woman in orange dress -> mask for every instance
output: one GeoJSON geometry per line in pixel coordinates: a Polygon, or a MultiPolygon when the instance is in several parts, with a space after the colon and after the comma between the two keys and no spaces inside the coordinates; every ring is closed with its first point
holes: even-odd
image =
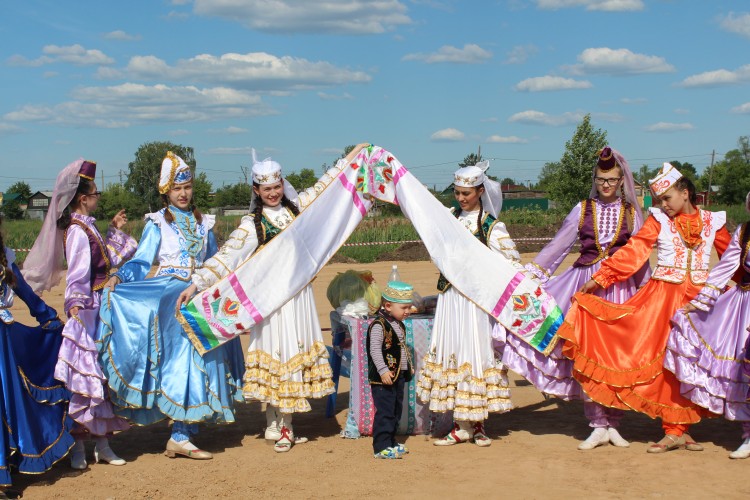
{"type": "Polygon", "coordinates": [[[646,450],[651,453],[659,453],[679,448],[699,451],[703,448],[687,434],[688,427],[709,413],[681,395],[679,383],[673,374],[662,368],[672,315],[697,295],[707,278],[712,245],[722,254],[732,237],[725,227],[726,216],[725,212],[709,212],[696,207],[694,185],[669,163],[665,163],[660,173],[650,183],[652,192],[659,201],[659,208],[649,208],[650,215],[639,232],[615,254],[603,262],[601,267],[573,298],[573,305],[558,333],[564,339],[563,354],[574,361],[574,376],[591,399],[607,407],[634,410],[662,420],[665,436],[646,450]],[[649,259],[654,243],[657,247],[658,264],[647,284],[623,304],[614,304],[591,294],[596,290],[608,287],[633,275],[649,259]]]}

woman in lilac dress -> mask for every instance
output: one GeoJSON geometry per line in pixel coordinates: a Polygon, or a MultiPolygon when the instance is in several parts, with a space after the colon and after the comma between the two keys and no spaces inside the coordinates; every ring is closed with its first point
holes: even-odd
{"type": "MultiPolygon", "coordinates": [[[[541,281],[546,291],[552,294],[564,314],[570,309],[571,298],[591,277],[600,267],[602,262],[626,243],[642,226],[643,219],[636,195],[633,177],[627,161],[618,151],[607,147],[601,150],[593,171],[590,197],[576,205],[566,218],[553,240],[525,268],[541,281]],[[578,240],[581,246],[579,258],[559,276],[552,276],[578,240]]],[[[545,356],[513,336],[508,335],[502,361],[507,367],[526,378],[540,391],[565,400],[576,399],[588,399],[572,376],[572,361],[562,356],[560,343],[549,356],[545,356]]],[[[586,450],[610,442],[616,446],[626,447],[630,444],[618,434],[617,428],[623,412],[588,401],[584,403],[585,414],[594,430],[587,440],[579,444],[579,449],[586,450]]],[[[634,294],[638,286],[650,277],[647,263],[638,275],[597,293],[609,301],[622,303],[634,294]]]]}
{"type": "Polygon", "coordinates": [[[69,318],[62,333],[63,339],[55,369],[55,378],[63,382],[71,394],[69,415],[76,422],[72,433],[76,440],[71,452],[71,467],[84,470],[87,466],[83,439],[90,435],[96,442],[94,453],[95,461],[101,460],[113,465],[125,465],[124,461],[110,449],[108,438],[113,432],[128,429],[127,422],[114,414],[112,405],[107,394],[107,382],[98,362],[96,336],[102,290],[111,268],[118,266],[135,252],[137,242],[119,229],[127,222],[124,209],[114,216],[105,239],[99,232],[91,214],[96,211],[100,194],[94,181],[97,164],[79,159],[66,167],[58,176],[50,207],[41,232],[24,265],[24,276],[36,292],[49,289],[59,282],[63,273],[63,256],[68,261],[64,309],[69,318]]]}
{"type": "MultiPolygon", "coordinates": [[[[730,454],[730,458],[741,459],[750,457],[750,340],[747,328],[750,322],[750,223],[746,222],[737,228],[726,251],[719,262],[711,271],[705,285],[694,299],[672,318],[673,327],[668,340],[663,366],[674,374],[680,382],[680,393],[693,402],[729,420],[742,422],[743,442],[739,448],[730,454]],[[722,294],[730,279],[734,279],[738,285],[722,294]]],[[[750,192],[745,206],[750,212],[750,192]]]]}

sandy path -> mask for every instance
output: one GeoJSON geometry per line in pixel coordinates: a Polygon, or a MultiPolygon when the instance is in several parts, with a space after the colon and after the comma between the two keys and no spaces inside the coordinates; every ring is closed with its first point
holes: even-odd
{"type": "MultiPolygon", "coordinates": [[[[259,437],[264,421],[259,403],[239,406],[236,425],[205,426],[196,440],[198,445],[216,454],[214,460],[204,462],[166,458],[162,453],[170,432],[166,423],[130,430],[113,438],[113,448],[130,462],[124,467],[93,465],[84,472],[73,472],[65,459],[44,476],[15,476],[16,487],[28,498],[195,498],[218,497],[241,498],[344,498],[382,496],[430,498],[445,498],[477,496],[520,498],[701,498],[706,497],[749,498],[750,488],[746,480],[750,461],[730,461],[726,455],[739,444],[739,425],[717,419],[698,424],[692,434],[707,447],[703,453],[677,451],[662,455],[647,455],[648,441],[661,438],[660,423],[630,412],[623,420],[622,434],[634,442],[628,450],[605,446],[585,453],[575,448],[589,433],[580,403],[544,399],[532,386],[513,374],[513,400],[517,408],[508,414],[490,416],[486,428],[495,443],[485,450],[469,444],[448,448],[435,448],[423,435],[406,439],[412,453],[399,462],[373,460],[370,439],[346,440],[337,436],[346,417],[349,380],[341,378],[336,418],[324,418],[325,401],[313,401],[313,411],[295,418],[295,429],[312,440],[286,454],[277,454],[259,437]]],[[[392,263],[366,265],[334,264],[327,266],[313,283],[322,326],[328,326],[328,305],[324,292],[333,275],[350,268],[372,270],[379,283],[385,283],[392,263]]],[[[413,283],[422,296],[435,293],[437,269],[429,262],[398,263],[402,279],[413,283]]],[[[44,296],[50,304],[62,311],[62,286],[44,296]]],[[[27,321],[28,316],[18,311],[17,320],[27,321]]]]}

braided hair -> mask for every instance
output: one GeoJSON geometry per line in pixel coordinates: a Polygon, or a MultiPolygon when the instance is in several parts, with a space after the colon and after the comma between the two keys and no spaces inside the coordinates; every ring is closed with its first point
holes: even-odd
{"type": "MultiPolygon", "coordinates": [[[[15,275],[9,265],[8,265],[2,231],[0,231],[0,285],[6,284],[12,287],[15,286],[16,282],[15,275]]],[[[2,224],[2,219],[0,216],[0,224],[2,224]]]]}
{"type": "Polygon", "coordinates": [[[76,208],[77,208],[80,201],[80,197],[91,192],[94,186],[94,181],[83,177],[79,177],[79,183],[73,198],[66,208],[63,211],[56,222],[57,228],[64,231],[71,225],[72,218],[71,217],[71,212],[76,208]]]}
{"type": "MultiPolygon", "coordinates": [[[[266,242],[264,238],[264,232],[262,226],[262,213],[264,205],[257,194],[258,199],[257,199],[252,213],[259,247],[266,242]]],[[[286,208],[296,217],[298,216],[300,212],[297,206],[284,194],[281,200],[281,205],[286,208]]],[[[260,184],[255,182],[252,183],[254,190],[260,190],[260,184]]]]}
{"type": "Polygon", "coordinates": [[[675,182],[673,186],[676,191],[680,191],[687,190],[689,195],[689,201],[693,206],[697,206],[697,201],[696,188],[693,182],[688,178],[683,176],[679,180],[675,182]]]}
{"type": "MultiPolygon", "coordinates": [[[[174,216],[169,208],[170,204],[168,194],[163,194],[161,195],[163,206],[165,209],[164,217],[166,221],[171,224],[175,221],[174,216]]],[[[192,199],[188,208],[193,214],[198,224],[202,223],[202,214],[199,209],[195,205],[192,199]]]]}

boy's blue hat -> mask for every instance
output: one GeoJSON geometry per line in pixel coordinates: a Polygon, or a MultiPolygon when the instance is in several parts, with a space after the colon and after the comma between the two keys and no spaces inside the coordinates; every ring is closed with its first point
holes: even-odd
{"type": "Polygon", "coordinates": [[[413,287],[405,282],[397,281],[389,281],[381,294],[383,299],[395,303],[411,303],[413,296],[413,287]]]}

